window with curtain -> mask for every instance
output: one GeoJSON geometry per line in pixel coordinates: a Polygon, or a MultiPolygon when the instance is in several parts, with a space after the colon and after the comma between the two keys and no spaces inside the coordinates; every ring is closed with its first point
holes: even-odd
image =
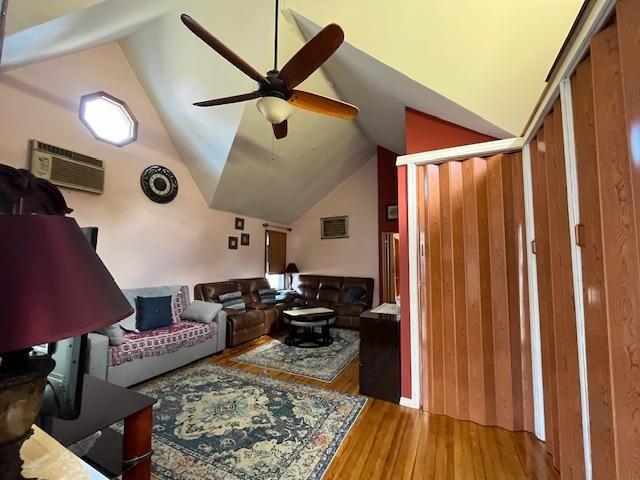
{"type": "Polygon", "coordinates": [[[265,273],[272,287],[277,288],[283,288],[284,284],[284,272],[286,265],[286,233],[269,230],[265,230],[265,273]]]}

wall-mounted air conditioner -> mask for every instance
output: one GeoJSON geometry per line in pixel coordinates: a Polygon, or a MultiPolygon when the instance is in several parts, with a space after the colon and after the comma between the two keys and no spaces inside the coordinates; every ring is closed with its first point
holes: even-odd
{"type": "Polygon", "coordinates": [[[104,192],[104,177],[105,173],[103,161],[90,156],[71,151],[35,140],[30,140],[30,171],[37,177],[46,179],[58,186],[100,194],[104,192]]]}

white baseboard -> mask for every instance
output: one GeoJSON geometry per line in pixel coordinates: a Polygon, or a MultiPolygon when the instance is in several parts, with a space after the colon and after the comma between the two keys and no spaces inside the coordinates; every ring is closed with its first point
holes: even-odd
{"type": "Polygon", "coordinates": [[[399,404],[402,406],[410,408],[419,409],[419,405],[417,401],[415,401],[411,398],[401,397],[400,400],[399,404]]]}

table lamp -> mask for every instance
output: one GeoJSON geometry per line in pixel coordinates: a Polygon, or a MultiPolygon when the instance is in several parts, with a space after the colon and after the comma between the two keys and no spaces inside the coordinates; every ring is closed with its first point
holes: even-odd
{"type": "Polygon", "coordinates": [[[32,346],[76,336],[113,324],[131,314],[133,310],[112,277],[82,233],[74,219],[60,215],[11,215],[0,215],[0,316],[2,328],[0,332],[0,480],[22,479],[20,449],[23,443],[31,434],[34,421],[40,407],[47,376],[54,366],[53,360],[47,355],[33,355],[32,346]]]}
{"type": "Polygon", "coordinates": [[[298,268],[295,263],[289,263],[286,267],[284,272],[289,274],[289,287],[291,290],[293,283],[293,274],[295,273],[299,273],[299,272],[298,268]]]}

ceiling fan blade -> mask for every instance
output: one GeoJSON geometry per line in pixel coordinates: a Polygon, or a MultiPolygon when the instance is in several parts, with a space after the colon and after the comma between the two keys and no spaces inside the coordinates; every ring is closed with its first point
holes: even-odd
{"type": "Polygon", "coordinates": [[[274,133],[276,139],[281,139],[287,136],[288,131],[288,127],[287,120],[284,120],[284,121],[278,124],[272,124],[273,129],[274,133]]]}
{"type": "Polygon", "coordinates": [[[187,14],[181,14],[181,21],[197,36],[233,65],[254,80],[258,82],[263,82],[270,83],[267,79],[239,56],[211,34],[203,27],[187,14]]]}
{"type": "Polygon", "coordinates": [[[354,119],[358,114],[359,110],[356,106],[326,97],[298,90],[294,90],[289,100],[294,106],[317,113],[323,114],[345,119],[354,119]]]}
{"type": "Polygon", "coordinates": [[[255,92],[227,97],[209,100],[205,101],[197,102],[193,104],[194,106],[205,107],[213,106],[222,105],[241,102],[250,100],[261,97],[261,94],[257,91],[255,92]]]}
{"type": "Polygon", "coordinates": [[[344,40],[344,33],[340,27],[335,24],[328,25],[299,50],[280,71],[279,76],[285,83],[289,89],[292,89],[301,83],[323,64],[339,47],[344,40]]]}

